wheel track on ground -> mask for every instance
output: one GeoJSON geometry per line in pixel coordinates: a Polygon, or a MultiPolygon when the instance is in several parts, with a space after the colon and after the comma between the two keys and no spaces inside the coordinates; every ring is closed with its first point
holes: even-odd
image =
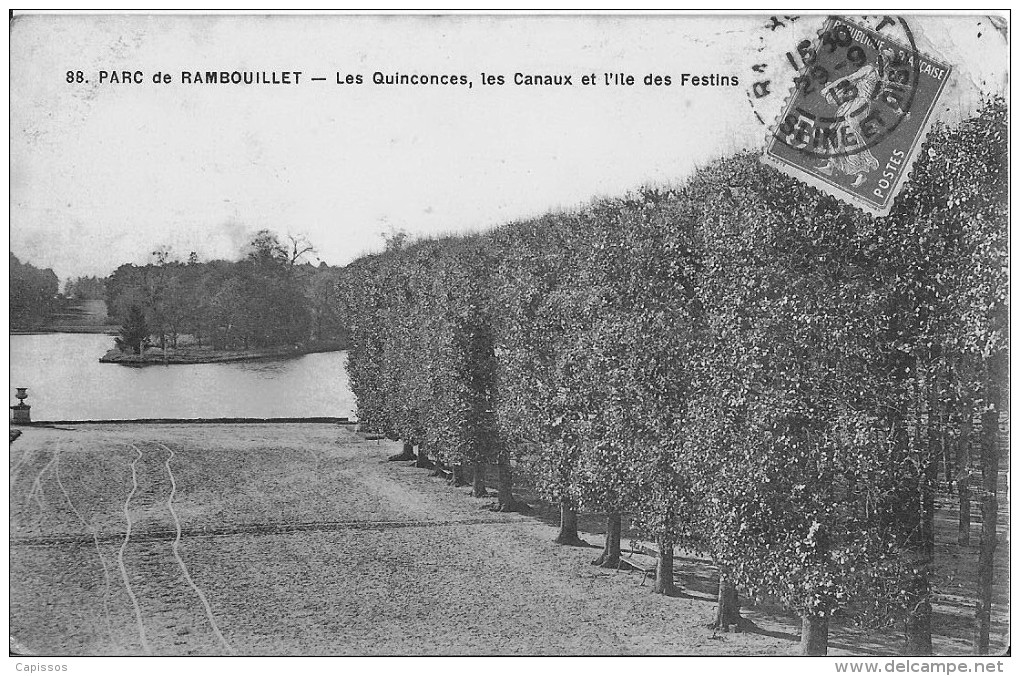
{"type": "Polygon", "coordinates": [[[204,608],[206,616],[213,631],[226,650],[228,654],[232,655],[236,654],[223,635],[217,624],[211,607],[205,595],[193,580],[187,567],[179,552],[179,547],[182,535],[182,530],[180,521],[173,506],[173,500],[176,494],[177,486],[170,464],[175,456],[175,452],[165,444],[159,443],[158,445],[168,452],[168,457],[164,464],[171,484],[171,491],[167,501],[167,507],[174,522],[175,528],[175,538],[171,546],[173,554],[186,580],[200,600],[204,608]]]}
{"type": "Polygon", "coordinates": [[[110,616],[109,599],[111,591],[111,576],[99,543],[97,530],[88,524],[73,502],[60,477],[59,456],[54,469],[56,481],[70,508],[84,527],[90,531],[95,548],[103,570],[105,585],[105,590],[103,598],[104,615],[110,638],[114,637],[110,616]]]}
{"type": "Polygon", "coordinates": [[[136,490],[129,508],[132,524],[130,542],[124,553],[125,568],[129,574],[146,632],[149,649],[155,655],[174,655],[193,654],[224,655],[228,652],[210,625],[200,597],[190,585],[173,550],[178,531],[172,517],[181,518],[177,495],[170,497],[177,481],[176,468],[166,466],[169,454],[156,439],[134,443],[144,456],[137,463],[135,471],[136,490]],[[167,537],[143,539],[139,537],[143,532],[157,530],[167,533],[167,537]]]}
{"type": "Polygon", "coordinates": [[[60,451],[55,451],[49,461],[40,469],[32,483],[29,493],[26,497],[24,503],[24,507],[27,512],[30,502],[34,499],[39,509],[39,515],[35,524],[36,528],[40,527],[45,516],[45,506],[40,496],[42,491],[41,484],[42,478],[49,469],[55,462],[60,451]]]}
{"type": "Polygon", "coordinates": [[[23,452],[20,458],[16,461],[14,466],[11,468],[10,475],[11,480],[13,481],[17,473],[27,460],[32,453],[32,449],[28,446],[23,452]]]}
{"type": "MultiPolygon", "coordinates": [[[[9,482],[10,494],[10,501],[13,508],[16,503],[15,490],[18,486],[18,474],[23,472],[26,467],[32,464],[35,459],[39,457],[44,451],[37,452],[28,448],[19,459],[15,463],[11,470],[9,482]]],[[[23,502],[25,510],[32,497],[33,486],[30,482],[28,486],[25,490],[23,502]]]]}
{"type": "Polygon", "coordinates": [[[136,452],[137,456],[131,463],[132,477],[132,488],[124,503],[123,511],[126,523],[126,528],[123,541],[118,553],[117,558],[125,589],[132,603],[141,642],[146,653],[151,655],[152,651],[147,639],[140,607],[136,596],[131,587],[124,561],[124,554],[130,540],[132,525],[130,514],[130,502],[138,489],[137,474],[137,464],[143,457],[142,451],[132,444],[130,448],[136,452]]]}

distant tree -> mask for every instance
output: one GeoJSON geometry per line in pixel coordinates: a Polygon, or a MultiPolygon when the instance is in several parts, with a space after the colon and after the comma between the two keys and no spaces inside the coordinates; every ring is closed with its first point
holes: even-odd
{"type": "Polygon", "coordinates": [[[168,245],[161,245],[151,252],[157,266],[161,266],[165,265],[175,259],[172,248],[168,245]]]}
{"type": "Polygon", "coordinates": [[[245,249],[246,259],[251,262],[264,267],[271,267],[282,264],[289,263],[289,254],[287,249],[280,241],[278,236],[270,230],[264,229],[257,232],[248,243],[245,249]]]}
{"type": "Polygon", "coordinates": [[[305,286],[305,291],[311,318],[311,340],[326,340],[337,338],[342,330],[338,310],[337,283],[337,272],[322,264],[309,277],[305,286]]]}
{"type": "Polygon", "coordinates": [[[244,294],[243,312],[245,321],[251,328],[251,340],[257,348],[275,345],[294,345],[308,338],[311,323],[305,291],[294,264],[303,254],[311,250],[311,245],[302,238],[292,238],[290,247],[282,244],[276,234],[268,230],[260,230],[247,245],[247,256],[239,268],[239,275],[243,282],[244,294]]]}
{"type": "Polygon", "coordinates": [[[73,279],[68,279],[65,283],[64,290],[64,294],[67,298],[71,298],[79,300],[101,300],[105,298],[105,280],[95,276],[80,276],[73,279]]]}
{"type": "Polygon", "coordinates": [[[170,247],[164,246],[152,252],[156,264],[145,268],[144,278],[147,297],[146,308],[152,330],[159,338],[160,346],[176,348],[179,335],[182,328],[194,311],[195,301],[187,292],[183,278],[186,268],[180,261],[176,260],[170,247]]]}
{"type": "Polygon", "coordinates": [[[246,320],[246,315],[243,310],[244,300],[242,281],[237,277],[230,277],[223,282],[212,296],[207,307],[209,324],[213,347],[217,349],[225,349],[238,346],[248,349],[251,338],[251,328],[246,320]]]}
{"type": "Polygon", "coordinates": [[[81,278],[69,283],[67,290],[80,299],[84,293],[106,298],[108,314],[122,324],[135,305],[143,312],[150,334],[159,345],[174,349],[181,337],[222,350],[296,346],[312,341],[345,342],[348,332],[338,312],[336,281],[338,270],[322,263],[316,267],[304,260],[315,249],[305,236],[289,235],[284,239],[268,229],[256,232],[240,252],[240,260],[199,262],[197,252],[190,252],[186,262],[177,259],[170,247],[163,246],[153,249],[151,262],[143,266],[121,265],[108,279],[81,278]]]}
{"type": "Polygon", "coordinates": [[[288,234],[287,256],[290,267],[293,267],[307,254],[315,252],[315,248],[305,235],[294,235],[288,234]]]}
{"type": "Polygon", "coordinates": [[[9,265],[10,303],[10,321],[13,328],[28,328],[42,323],[54,308],[55,298],[59,291],[59,281],[52,269],[39,269],[28,263],[21,263],[12,252],[9,265]]]}
{"type": "Polygon", "coordinates": [[[384,241],[386,251],[396,251],[402,249],[407,243],[410,234],[405,230],[401,228],[395,228],[391,226],[386,232],[380,233],[380,235],[384,241]]]}
{"type": "Polygon", "coordinates": [[[129,309],[118,335],[115,339],[117,347],[122,351],[130,350],[137,354],[141,354],[143,342],[149,337],[149,330],[144,313],[141,308],[133,304],[129,309]]]}

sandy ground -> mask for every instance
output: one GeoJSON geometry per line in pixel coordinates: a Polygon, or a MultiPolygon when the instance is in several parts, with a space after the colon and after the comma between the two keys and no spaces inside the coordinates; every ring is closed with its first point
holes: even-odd
{"type": "MultiPolygon", "coordinates": [[[[59,429],[29,428],[11,447],[11,497],[10,614],[12,641],[42,655],[211,654],[267,655],[788,654],[797,652],[799,622],[775,609],[744,607],[743,614],[755,623],[751,632],[719,635],[706,627],[714,612],[714,571],[708,562],[690,555],[677,558],[677,577],[685,592],[679,599],[655,596],[639,574],[599,569],[588,564],[598,549],[554,546],[555,526],[542,510],[530,516],[490,513],[488,503],[406,464],[383,461],[400,448],[389,442],[365,441],[346,427],[321,424],[283,425],[101,425],[59,429]]],[[[968,654],[967,589],[938,607],[936,649],[941,654],[968,654]]],[[[900,638],[891,631],[867,633],[834,624],[830,638],[830,655],[898,654],[900,638]]],[[[994,629],[999,650],[1006,645],[1008,608],[1000,602],[994,629]]],[[[594,548],[604,544],[599,533],[584,533],[594,548]]]]}

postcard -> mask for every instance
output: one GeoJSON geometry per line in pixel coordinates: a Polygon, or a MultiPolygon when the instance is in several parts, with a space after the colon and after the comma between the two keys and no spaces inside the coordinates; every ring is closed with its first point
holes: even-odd
{"type": "MultiPolygon", "coordinates": [[[[881,672],[919,670],[917,656],[951,658],[954,670],[1000,670],[1009,647],[1009,15],[781,13],[430,13],[12,12],[10,17],[9,602],[11,660],[21,672],[107,668],[106,657],[679,656],[707,669],[701,658],[827,656],[839,672],[864,662],[881,672]]],[[[302,661],[296,668],[345,668],[302,661]]]]}

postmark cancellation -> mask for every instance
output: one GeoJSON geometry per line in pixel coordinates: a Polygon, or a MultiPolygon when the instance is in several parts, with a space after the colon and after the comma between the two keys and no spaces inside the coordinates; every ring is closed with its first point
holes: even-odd
{"type": "Polygon", "coordinates": [[[814,42],[802,42],[797,51],[803,64],[793,82],[793,90],[768,139],[762,160],[781,171],[876,216],[889,215],[894,199],[907,180],[913,162],[934,119],[935,107],[950,77],[952,67],[917,50],[910,28],[903,21],[898,32],[906,38],[906,43],[841,17],[830,17],[814,42]]]}

